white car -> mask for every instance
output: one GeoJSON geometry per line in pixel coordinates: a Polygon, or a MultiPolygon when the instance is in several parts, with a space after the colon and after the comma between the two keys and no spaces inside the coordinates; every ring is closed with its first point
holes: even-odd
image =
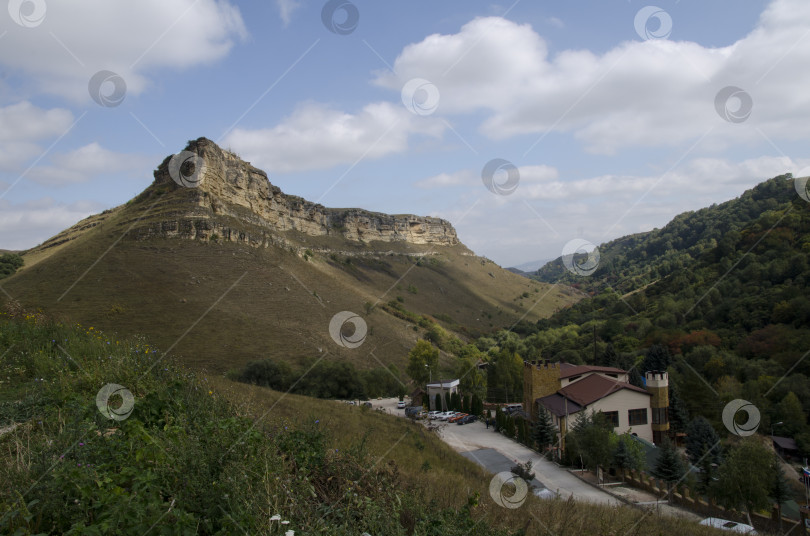
{"type": "Polygon", "coordinates": [[[452,411],[446,411],[448,412],[443,412],[438,415],[437,419],[442,421],[446,421],[450,418],[456,415],[456,412],[452,411]]]}
{"type": "Polygon", "coordinates": [[[731,531],[743,534],[756,535],[758,534],[753,526],[719,518],[710,517],[702,520],[699,525],[701,525],[714,527],[720,529],[731,531]]]}
{"type": "Polygon", "coordinates": [[[406,405],[404,401],[399,401],[397,404],[397,408],[400,409],[404,409],[406,405]]]}
{"type": "Polygon", "coordinates": [[[441,412],[439,411],[431,411],[428,413],[428,417],[430,420],[434,420],[437,419],[439,414],[441,414],[441,412]]]}

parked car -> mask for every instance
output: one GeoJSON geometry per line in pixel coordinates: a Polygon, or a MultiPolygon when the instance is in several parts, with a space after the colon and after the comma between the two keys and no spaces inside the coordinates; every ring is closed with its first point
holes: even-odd
{"type": "Polygon", "coordinates": [[[438,418],[438,417],[442,412],[434,410],[435,411],[431,411],[428,413],[428,417],[430,420],[434,420],[438,418]]]}
{"type": "Polygon", "coordinates": [[[421,413],[423,409],[422,406],[413,406],[405,408],[405,414],[407,417],[414,418],[414,419],[419,418],[419,414],[421,413]]]}
{"type": "Polygon", "coordinates": [[[465,413],[457,413],[457,414],[450,418],[448,418],[448,422],[456,422],[469,415],[465,413]]]}
{"type": "Polygon", "coordinates": [[[702,520],[699,524],[701,525],[714,527],[720,529],[731,531],[743,534],[756,535],[758,534],[753,526],[728,520],[719,518],[710,517],[702,520]]]}
{"type": "Polygon", "coordinates": [[[397,408],[399,409],[403,409],[407,406],[406,405],[404,401],[399,401],[397,404],[397,408]]]}
{"type": "Polygon", "coordinates": [[[478,417],[475,415],[467,415],[461,419],[455,422],[460,425],[471,423],[477,421],[478,417]]]}
{"type": "Polygon", "coordinates": [[[456,412],[450,411],[440,413],[437,417],[437,420],[446,421],[454,416],[456,412]]]}

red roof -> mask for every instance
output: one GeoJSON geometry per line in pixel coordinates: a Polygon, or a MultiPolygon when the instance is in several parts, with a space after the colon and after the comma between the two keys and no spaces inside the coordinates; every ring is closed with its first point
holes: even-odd
{"type": "MultiPolygon", "coordinates": [[[[623,389],[627,389],[651,396],[645,389],[623,382],[616,381],[597,374],[593,374],[583,379],[568,385],[557,392],[584,407],[589,405],[605,397],[623,389]]],[[[593,368],[609,368],[607,367],[590,367],[593,368]]]]}
{"type": "Polygon", "coordinates": [[[566,378],[591,372],[598,372],[616,374],[626,374],[625,370],[612,367],[593,366],[585,365],[574,365],[567,363],[560,363],[560,378],[566,378]]]}

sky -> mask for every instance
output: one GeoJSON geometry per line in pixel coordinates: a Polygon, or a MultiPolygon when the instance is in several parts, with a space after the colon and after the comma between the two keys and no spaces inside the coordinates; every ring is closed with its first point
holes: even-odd
{"type": "Polygon", "coordinates": [[[152,172],[166,156],[180,152],[189,140],[205,136],[264,170],[281,190],[332,207],[356,207],[379,212],[436,216],[451,221],[464,245],[504,266],[559,257],[570,244],[595,244],[665,225],[676,214],[732,199],[759,182],[783,173],[808,174],[810,154],[810,3],[805,0],[717,0],[707,3],[674,0],[546,2],[514,0],[501,4],[477,0],[388,2],[365,0],[140,0],[133,2],[102,0],[8,0],[8,10],[0,9],[0,249],[29,249],[85,217],[128,201],[153,182],[152,172]]]}

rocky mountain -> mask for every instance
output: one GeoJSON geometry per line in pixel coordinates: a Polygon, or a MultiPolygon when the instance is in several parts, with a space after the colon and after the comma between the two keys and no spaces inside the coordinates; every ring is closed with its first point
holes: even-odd
{"type": "MultiPolygon", "coordinates": [[[[353,359],[360,368],[394,363],[403,370],[407,351],[432,323],[465,340],[521,321],[535,321],[573,303],[577,298],[564,287],[548,285],[512,274],[463,246],[449,221],[412,215],[388,215],[356,208],[332,209],[282,192],[268,180],[267,174],[203,137],[190,142],[184,150],[163,160],[154,173],[154,182],[130,202],[86,219],[23,254],[26,266],[3,282],[3,297],[94,328],[122,334],[144,333],[156,346],[182,356],[186,362],[219,371],[236,368],[253,359],[272,357],[294,362],[330,355],[329,359],[353,359]],[[346,347],[329,332],[330,320],[340,311],[354,311],[369,327],[361,351],[346,347]]],[[[455,362],[449,355],[443,357],[449,370],[455,362]]]]}

